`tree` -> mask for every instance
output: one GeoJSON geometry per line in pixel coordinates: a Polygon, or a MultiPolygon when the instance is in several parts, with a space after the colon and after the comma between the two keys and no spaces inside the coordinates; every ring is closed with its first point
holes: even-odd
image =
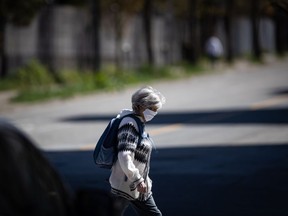
{"type": "Polygon", "coordinates": [[[200,56],[201,50],[200,33],[201,29],[200,18],[201,14],[200,5],[200,1],[198,0],[192,0],[194,1],[190,1],[190,8],[189,6],[190,12],[190,32],[191,48],[190,46],[191,55],[190,62],[194,64],[197,63],[198,60],[200,56]]]}
{"type": "Polygon", "coordinates": [[[143,22],[146,45],[147,54],[148,58],[148,63],[151,65],[155,64],[154,63],[154,57],[152,41],[152,25],[151,21],[152,13],[152,0],[146,0],[144,1],[143,14],[143,22]]]}
{"type": "Polygon", "coordinates": [[[176,8],[176,12],[177,16],[185,20],[188,25],[189,31],[189,40],[184,36],[184,42],[182,46],[182,50],[183,56],[186,60],[193,64],[197,63],[203,52],[204,43],[206,38],[212,35],[211,34],[215,33],[215,27],[218,19],[225,15],[224,14],[223,0],[192,0],[194,1],[186,0],[175,0],[176,8]]]}
{"type": "Polygon", "coordinates": [[[4,78],[7,74],[5,46],[5,32],[6,24],[9,22],[15,25],[23,26],[24,25],[28,25],[32,20],[39,10],[45,3],[45,1],[43,0],[16,0],[12,1],[8,0],[1,0],[0,3],[0,77],[4,78]]]}
{"type": "Polygon", "coordinates": [[[226,37],[226,53],[227,51],[226,58],[227,62],[231,63],[233,61],[234,57],[232,45],[232,33],[231,31],[233,18],[234,10],[234,0],[225,0],[225,5],[226,9],[225,13],[224,22],[226,37]]]}
{"type": "Polygon", "coordinates": [[[136,1],[132,0],[102,0],[101,3],[101,9],[104,15],[105,14],[111,15],[113,24],[114,24],[115,38],[115,63],[118,68],[121,68],[122,43],[123,35],[123,31],[125,27],[126,23],[129,19],[132,16],[140,12],[143,7],[143,0],[136,1]]]}
{"type": "Polygon", "coordinates": [[[275,39],[276,47],[276,51],[278,55],[283,55],[284,53],[288,51],[288,23],[287,25],[288,19],[288,1],[286,0],[269,0],[269,3],[272,7],[272,13],[274,18],[276,41],[275,39]]]}
{"type": "Polygon", "coordinates": [[[100,24],[100,16],[101,18],[100,11],[100,0],[91,0],[92,14],[92,18],[93,36],[94,56],[93,61],[93,69],[95,72],[99,70],[100,68],[100,38],[99,34],[100,24]]]}
{"type": "MultiPolygon", "coordinates": [[[[90,14],[91,20],[91,34],[92,42],[91,46],[93,47],[93,52],[92,61],[93,62],[89,61],[89,65],[91,65],[92,70],[95,72],[99,71],[101,65],[100,56],[100,32],[101,14],[100,1],[102,0],[55,0],[55,3],[59,5],[71,5],[75,7],[87,7],[88,13],[90,14]]],[[[80,59],[83,61],[83,58],[80,59]]]]}
{"type": "Polygon", "coordinates": [[[258,0],[252,0],[254,1],[250,1],[251,6],[250,11],[250,16],[252,28],[252,53],[255,59],[260,60],[262,55],[261,49],[260,47],[259,32],[259,28],[260,10],[260,1],[258,0]]]}

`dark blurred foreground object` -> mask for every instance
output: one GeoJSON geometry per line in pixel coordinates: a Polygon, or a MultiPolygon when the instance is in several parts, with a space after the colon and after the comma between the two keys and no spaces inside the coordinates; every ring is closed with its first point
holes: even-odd
{"type": "Polygon", "coordinates": [[[82,189],[77,192],[76,201],[76,205],[77,211],[79,216],[121,216],[122,211],[122,207],[118,200],[105,191],[96,189],[82,189]]]}
{"type": "Polygon", "coordinates": [[[72,195],[63,182],[59,175],[42,154],[34,145],[28,137],[18,129],[6,121],[0,120],[0,210],[0,215],[11,215],[15,216],[19,215],[40,216],[72,216],[81,215],[90,216],[88,215],[111,216],[116,215],[116,207],[113,200],[108,193],[95,190],[83,190],[72,195]]]}
{"type": "Polygon", "coordinates": [[[3,121],[0,121],[0,196],[0,215],[27,215],[32,216],[47,215],[59,216],[72,215],[72,199],[70,199],[66,189],[59,176],[37,148],[33,144],[30,139],[15,127],[8,123],[3,121]]]}

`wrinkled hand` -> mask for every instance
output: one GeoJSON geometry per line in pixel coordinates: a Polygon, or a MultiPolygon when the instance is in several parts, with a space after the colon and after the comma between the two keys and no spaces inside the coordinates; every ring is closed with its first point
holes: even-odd
{"type": "Polygon", "coordinates": [[[137,190],[141,193],[146,193],[147,191],[147,187],[145,183],[143,182],[141,182],[141,183],[137,185],[137,190]]]}

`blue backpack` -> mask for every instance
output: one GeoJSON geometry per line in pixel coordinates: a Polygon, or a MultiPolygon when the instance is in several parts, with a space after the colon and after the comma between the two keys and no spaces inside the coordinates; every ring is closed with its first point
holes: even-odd
{"type": "MultiPolygon", "coordinates": [[[[117,159],[118,150],[117,152],[118,139],[117,137],[119,125],[123,118],[128,117],[129,117],[133,118],[136,122],[138,126],[139,130],[139,135],[142,137],[144,129],[144,125],[143,124],[138,117],[135,116],[135,114],[130,114],[120,117],[118,116],[112,119],[109,123],[99,139],[97,143],[93,153],[94,161],[97,166],[101,168],[111,169],[111,168],[117,159]]],[[[138,142],[138,145],[141,141],[141,137],[138,142]]]]}

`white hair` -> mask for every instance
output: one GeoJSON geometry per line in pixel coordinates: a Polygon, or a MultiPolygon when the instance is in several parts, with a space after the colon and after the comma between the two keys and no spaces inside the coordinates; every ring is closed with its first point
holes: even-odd
{"type": "Polygon", "coordinates": [[[135,92],[132,96],[131,100],[132,104],[132,108],[136,113],[139,112],[139,108],[141,107],[145,109],[153,107],[155,107],[158,109],[160,109],[165,102],[165,97],[158,91],[150,86],[146,86],[142,88],[141,88],[135,92]]]}

